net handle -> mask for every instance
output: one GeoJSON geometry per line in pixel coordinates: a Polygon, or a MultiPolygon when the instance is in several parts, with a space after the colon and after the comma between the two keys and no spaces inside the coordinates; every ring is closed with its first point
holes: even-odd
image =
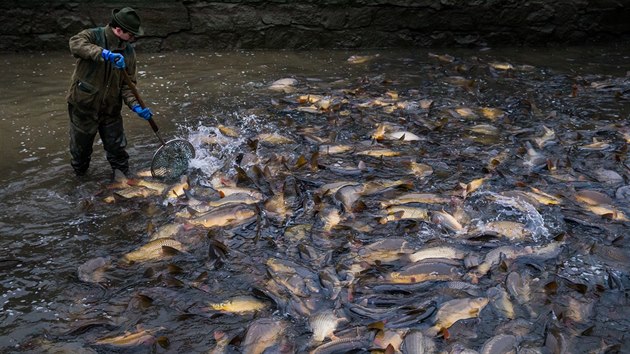
{"type": "MultiPolygon", "coordinates": [[[[147,108],[144,102],[140,96],[138,91],[136,87],[130,78],[127,72],[123,69],[122,71],[124,79],[127,85],[131,90],[134,96],[138,102],[142,109],[147,108]]],[[[162,145],[165,145],[165,142],[159,133],[159,129],[152,117],[147,120],[149,123],[155,134],[158,138],[162,145]]]]}

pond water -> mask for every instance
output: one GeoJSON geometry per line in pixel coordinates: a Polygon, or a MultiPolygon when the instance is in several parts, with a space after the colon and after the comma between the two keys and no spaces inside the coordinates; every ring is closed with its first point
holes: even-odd
{"type": "Polygon", "coordinates": [[[534,49],[331,51],[278,51],[139,53],[138,86],[165,139],[189,139],[196,149],[183,190],[177,181],[157,181],[145,176],[159,142],[146,122],[123,110],[133,175],[129,180],[110,181],[111,173],[98,140],[87,177],[77,180],[69,165],[65,95],[74,60],[68,53],[6,54],[0,55],[0,145],[3,152],[0,198],[0,352],[158,352],[362,352],[393,347],[394,351],[460,353],[464,348],[498,354],[502,345],[526,353],[621,352],[628,344],[628,231],[630,196],[627,144],[630,139],[629,49],[611,46],[534,49]],[[160,236],[171,243],[154,246],[148,259],[134,258],[160,236]],[[233,203],[217,206],[238,189],[233,203]]]}

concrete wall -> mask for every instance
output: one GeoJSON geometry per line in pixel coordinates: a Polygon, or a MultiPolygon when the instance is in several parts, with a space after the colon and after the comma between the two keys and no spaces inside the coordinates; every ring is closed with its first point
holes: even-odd
{"type": "Polygon", "coordinates": [[[535,46],[597,42],[627,41],[630,36],[630,0],[415,0],[349,0],[315,0],[297,1],[275,0],[187,1],[61,1],[5,0],[0,3],[0,51],[49,50],[67,50],[67,38],[82,29],[105,24],[109,21],[112,9],[131,6],[137,9],[143,20],[146,36],[138,41],[138,47],[148,51],[160,51],[180,49],[288,48],[295,49],[466,46],[500,46],[504,45],[535,46]]]}

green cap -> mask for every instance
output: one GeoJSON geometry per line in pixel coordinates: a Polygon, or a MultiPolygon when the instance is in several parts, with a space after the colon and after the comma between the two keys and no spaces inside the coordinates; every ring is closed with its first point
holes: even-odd
{"type": "Polygon", "coordinates": [[[144,34],[144,30],[140,27],[141,21],[135,10],[130,7],[126,7],[121,9],[114,9],[112,13],[112,18],[120,25],[122,29],[135,35],[135,36],[139,36],[144,34]]]}

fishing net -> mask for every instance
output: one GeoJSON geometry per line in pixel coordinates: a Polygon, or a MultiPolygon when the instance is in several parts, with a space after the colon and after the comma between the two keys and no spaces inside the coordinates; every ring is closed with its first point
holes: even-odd
{"type": "Polygon", "coordinates": [[[187,171],[191,159],[195,157],[195,150],[191,143],[185,140],[178,139],[169,141],[160,147],[155,153],[152,160],[151,171],[153,177],[167,180],[176,179],[187,171]]]}

